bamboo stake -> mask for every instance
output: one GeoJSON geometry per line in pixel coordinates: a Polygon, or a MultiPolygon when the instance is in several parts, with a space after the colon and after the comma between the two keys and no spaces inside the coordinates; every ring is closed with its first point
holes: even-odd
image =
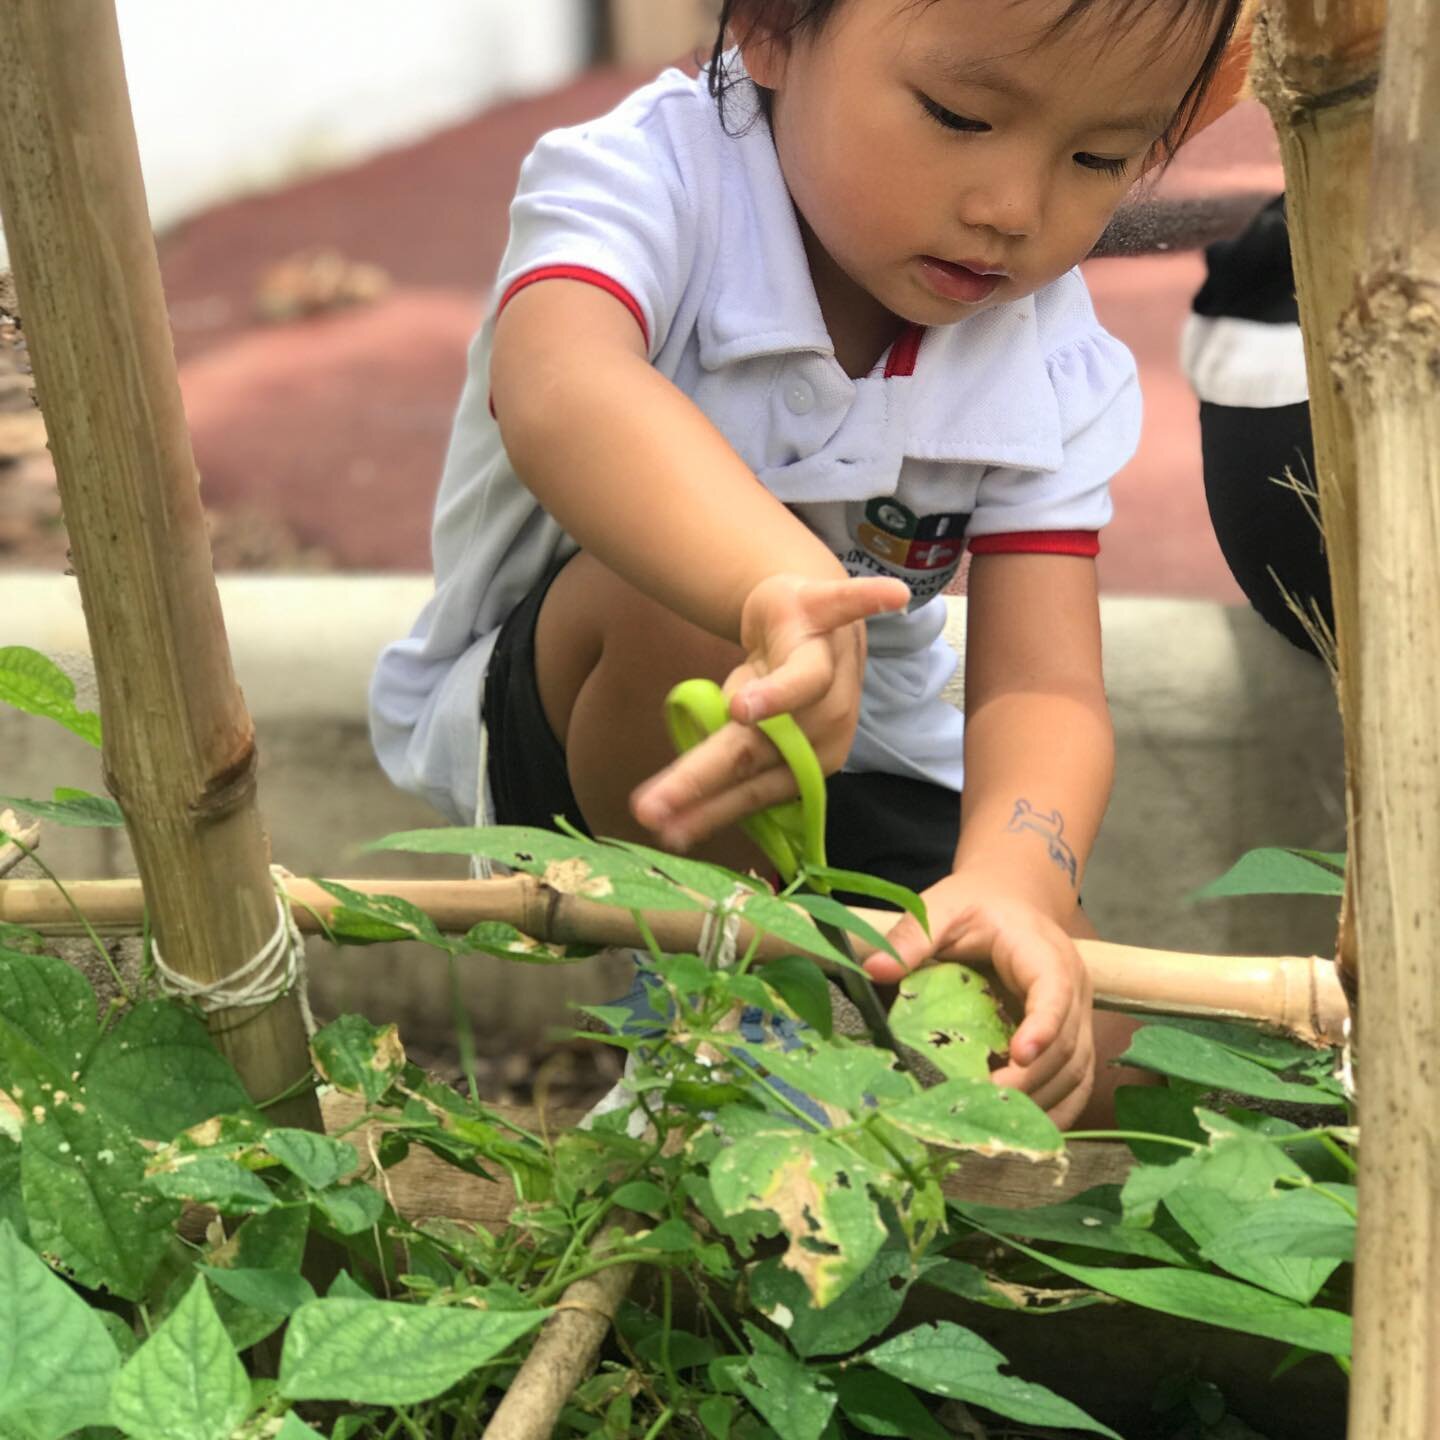
{"type": "Polygon", "coordinates": [[[1358,517],[1354,429],[1347,403],[1329,363],[1335,335],[1363,263],[1368,215],[1373,109],[1386,0],[1266,0],[1256,22],[1253,89],[1272,114],[1281,143],[1291,241],[1307,363],[1318,494],[1330,570],[1338,657],[1337,690],[1345,734],[1347,813],[1351,855],[1337,941],[1342,981],[1353,1005],[1356,995],[1355,885],[1359,866],[1356,825],[1361,768],[1359,674],[1355,647],[1358,630],[1358,517]]]}
{"type": "MultiPolygon", "coordinates": [[[[1342,1044],[1349,1010],[1332,962],[1314,957],[1213,956],[1145,949],[1082,939],[1076,944],[1091,976],[1097,1005],[1130,1011],[1240,1020],[1261,1024],[1315,1046],[1342,1044]]],[[[482,920],[501,920],[544,943],[637,947],[645,942],[630,912],[552,889],[531,876],[517,875],[484,881],[345,880],[347,886],[362,893],[395,895],[423,909],[443,932],[462,934],[482,920]]],[[[135,933],[141,924],[143,899],[138,883],[122,881],[78,881],[67,887],[77,907],[100,934],[135,933]]],[[[0,920],[26,925],[47,934],[74,934],[80,929],[71,909],[49,884],[38,881],[0,881],[0,920]]],[[[695,952],[704,916],[696,911],[647,911],[645,921],[666,951],[695,952]]],[[[317,934],[337,904],[317,883],[291,877],[285,883],[301,928],[317,934]]],[[[762,960],[793,952],[793,947],[766,936],[757,949],[762,960]]],[[[895,919],[889,913],[859,910],[881,932],[895,919]]],[[[741,927],[740,946],[750,944],[749,927],[741,927]]]]}
{"type": "MultiPolygon", "coordinates": [[[[106,781],[123,809],[164,957],[173,968],[209,986],[219,983],[253,956],[276,929],[276,907],[255,793],[253,729],[231,669],[139,166],[113,1],[7,0],[0,13],[0,205],[52,448],[100,687],[106,781]]],[[[279,1094],[309,1073],[306,1036],[293,998],[266,1008],[224,1012],[216,1037],[257,1099],[279,1094]]],[[[271,1112],[278,1122],[319,1126],[319,1109],[310,1096],[271,1112]]]]}
{"type": "Polygon", "coordinates": [[[1360,858],[1357,895],[1364,1030],[1360,1116],[1363,1138],[1355,1303],[1356,1345],[1349,1434],[1427,1440],[1440,1434],[1440,566],[1440,165],[1434,145],[1440,109],[1440,11],[1431,0],[1393,0],[1377,107],[1368,264],[1335,361],[1350,400],[1364,483],[1359,492],[1359,726],[1364,775],[1356,819],[1360,858]]]}

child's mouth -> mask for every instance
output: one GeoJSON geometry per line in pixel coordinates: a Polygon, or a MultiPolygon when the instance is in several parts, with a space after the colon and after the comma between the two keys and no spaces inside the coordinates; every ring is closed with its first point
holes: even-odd
{"type": "Polygon", "coordinates": [[[940,296],[950,300],[973,304],[988,298],[1006,276],[1003,272],[983,273],[990,268],[979,262],[968,264],[947,261],[924,254],[920,259],[920,265],[930,287],[940,296]]]}

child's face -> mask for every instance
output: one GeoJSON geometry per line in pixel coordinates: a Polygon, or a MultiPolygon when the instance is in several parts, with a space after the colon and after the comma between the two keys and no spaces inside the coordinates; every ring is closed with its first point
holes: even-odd
{"type": "Polygon", "coordinates": [[[1123,29],[1108,6],[1097,6],[1053,36],[1047,29],[1067,6],[1060,0],[844,0],[819,32],[805,31],[786,42],[749,43],[744,54],[753,78],[774,91],[772,122],[781,166],[806,230],[818,293],[832,331],[847,324],[847,311],[881,308],[923,325],[945,324],[1037,290],[1069,270],[1088,253],[1178,108],[1198,69],[1211,37],[1200,26],[1180,33],[1173,7],[1157,6],[1123,29]]]}

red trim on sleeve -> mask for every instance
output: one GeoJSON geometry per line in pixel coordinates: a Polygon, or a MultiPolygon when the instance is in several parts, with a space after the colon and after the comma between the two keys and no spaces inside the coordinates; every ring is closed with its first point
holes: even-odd
{"type": "Polygon", "coordinates": [[[973,554],[1049,554],[1091,557],[1098,555],[1100,548],[1098,533],[1094,531],[1072,530],[1051,530],[992,534],[972,537],[968,545],[973,554]]]}
{"type": "Polygon", "coordinates": [[[908,377],[914,374],[919,351],[925,332],[925,327],[908,322],[901,333],[892,344],[884,371],[884,378],[908,377]]]}
{"type": "Polygon", "coordinates": [[[497,316],[517,293],[532,284],[551,279],[566,279],[590,284],[606,292],[621,302],[630,312],[639,326],[648,353],[650,342],[648,326],[643,309],[630,291],[622,284],[606,274],[587,267],[568,265],[552,265],[541,267],[526,273],[513,280],[503,294],[497,308],[497,316]]]}

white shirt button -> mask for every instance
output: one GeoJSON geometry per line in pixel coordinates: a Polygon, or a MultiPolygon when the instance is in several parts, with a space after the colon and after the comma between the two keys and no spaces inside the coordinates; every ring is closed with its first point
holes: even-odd
{"type": "Polygon", "coordinates": [[[815,406],[815,393],[810,384],[802,379],[794,378],[785,385],[784,396],[785,404],[792,413],[798,415],[808,414],[815,406]]]}

